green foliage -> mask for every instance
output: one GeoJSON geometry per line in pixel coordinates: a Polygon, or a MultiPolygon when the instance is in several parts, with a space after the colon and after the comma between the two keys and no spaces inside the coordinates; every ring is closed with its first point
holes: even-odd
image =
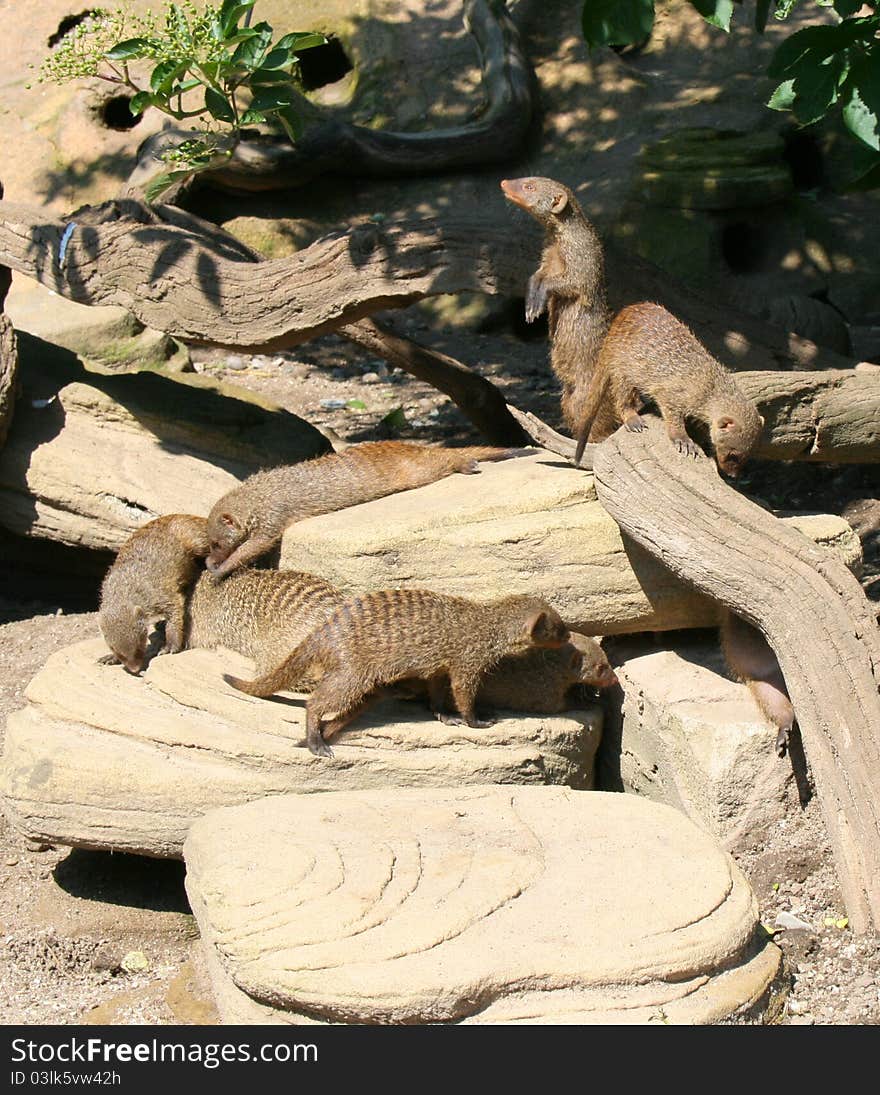
{"type": "MultiPolygon", "coordinates": [[[[857,141],[854,180],[863,186],[877,186],[880,179],[880,17],[877,0],[809,0],[820,6],[832,9],[838,21],[822,25],[810,25],[790,35],[777,47],[767,73],[780,80],[766,105],[775,110],[790,111],[800,126],[816,123],[838,108],[845,126],[857,141]],[[871,14],[857,14],[867,8],[871,14]]],[[[585,0],[582,20],[585,39],[590,48],[603,45],[623,46],[641,43],[650,35],[654,20],[654,0],[585,0]]],[[[704,19],[725,31],[729,31],[734,9],[734,0],[689,0],[704,19]]],[[[756,31],[763,33],[772,7],[776,20],[786,20],[803,0],[756,0],[753,21],[756,31]]]]}
{"type": "Polygon", "coordinates": [[[192,0],[175,3],[168,1],[163,20],[150,13],[139,17],[124,9],[96,11],[65,36],[41,66],[40,80],[60,83],[94,77],[132,89],[130,109],[135,117],[151,106],[179,121],[198,118],[204,128],[199,137],[182,143],[162,156],[172,169],[154,179],[147,190],[147,200],[153,201],[172,183],[216,164],[221,157],[229,157],[243,127],[276,120],[293,141],[300,129],[296,79],[299,54],[327,41],[323,35],[311,32],[289,32],[273,43],[274,30],[267,22],[246,25],[256,0],[226,0],[197,10],[192,0]]]}

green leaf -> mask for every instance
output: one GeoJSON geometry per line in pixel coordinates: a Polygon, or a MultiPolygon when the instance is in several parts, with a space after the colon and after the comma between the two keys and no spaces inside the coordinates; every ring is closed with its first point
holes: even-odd
{"type": "Polygon", "coordinates": [[[290,107],[295,97],[294,89],[288,84],[286,85],[275,85],[262,89],[255,94],[250,105],[251,109],[262,111],[275,111],[290,107]]]}
{"type": "Polygon", "coordinates": [[[582,12],[582,25],[584,37],[589,47],[612,45],[629,45],[644,41],[650,35],[654,21],[654,0],[585,0],[582,12]]]}
{"type": "Polygon", "coordinates": [[[150,78],[150,85],[153,92],[158,93],[165,91],[171,86],[177,76],[186,71],[187,63],[172,59],[161,62],[154,69],[150,78]]]}
{"type": "Polygon", "coordinates": [[[291,50],[295,52],[299,52],[325,44],[328,40],[325,35],[315,32],[294,32],[281,37],[274,48],[291,50]]]}
{"type": "Polygon", "coordinates": [[[771,0],[757,0],[754,21],[755,30],[759,33],[763,33],[767,23],[771,4],[771,0]]]}
{"type": "Polygon", "coordinates": [[[858,139],[876,151],[880,151],[880,72],[878,72],[878,56],[870,55],[860,59],[852,69],[844,91],[846,98],[842,112],[845,125],[858,139]]]}
{"type": "Polygon", "coordinates": [[[295,144],[301,136],[303,131],[302,120],[290,106],[277,110],[277,116],[291,142],[295,144]]]}
{"type": "Polygon", "coordinates": [[[365,402],[359,399],[350,399],[346,401],[346,407],[353,410],[367,410],[365,402]]]}
{"type": "Polygon", "coordinates": [[[245,125],[260,124],[266,121],[265,115],[258,111],[249,108],[240,116],[240,124],[245,125]]]}
{"type": "Polygon", "coordinates": [[[285,66],[291,65],[297,59],[291,50],[284,48],[280,48],[276,46],[267,54],[262,63],[261,67],[265,69],[279,69],[285,66]]]}
{"type": "Polygon", "coordinates": [[[136,117],[140,115],[148,106],[152,105],[153,97],[151,93],[146,91],[140,91],[133,96],[129,102],[129,109],[132,115],[136,117]]]}
{"type": "Polygon", "coordinates": [[[178,181],[194,173],[193,171],[174,171],[162,174],[155,177],[149,182],[145,188],[144,193],[145,198],[148,203],[152,203],[171,186],[178,181]]]}
{"type": "Polygon", "coordinates": [[[791,79],[780,84],[775,90],[767,103],[768,107],[775,110],[790,110],[793,105],[795,97],[794,86],[795,81],[791,79]]]}
{"type": "Polygon", "coordinates": [[[835,51],[838,47],[837,26],[809,26],[796,32],[782,42],[776,50],[768,68],[768,75],[773,76],[787,76],[803,65],[805,60],[813,59],[813,63],[817,63],[835,51]]]}
{"type": "Polygon", "coordinates": [[[849,63],[846,52],[831,55],[814,69],[799,75],[794,79],[794,88],[795,96],[792,108],[794,114],[799,123],[803,125],[811,124],[823,117],[837,100],[839,88],[848,73],[849,63]]]}
{"type": "Polygon", "coordinates": [[[249,69],[258,67],[271,42],[273,31],[272,27],[265,21],[252,28],[254,33],[244,41],[239,44],[231,59],[233,65],[249,69]]]}
{"type": "Polygon", "coordinates": [[[833,5],[835,12],[843,18],[846,18],[852,15],[861,8],[863,4],[863,0],[834,0],[833,5]]]}
{"type": "Polygon", "coordinates": [[[291,80],[290,74],[283,70],[279,69],[268,70],[262,66],[257,69],[248,77],[247,82],[252,85],[267,85],[283,83],[288,85],[291,80]]]}
{"type": "Polygon", "coordinates": [[[220,22],[224,37],[228,37],[230,31],[236,26],[239,19],[254,6],[255,0],[224,0],[220,10],[220,22]]]}
{"type": "Polygon", "coordinates": [[[235,114],[231,106],[225,97],[212,88],[206,88],[205,93],[205,106],[214,118],[221,121],[234,122],[235,118],[235,114]]]}
{"type": "Polygon", "coordinates": [[[734,8],[734,0],[690,0],[691,4],[703,17],[709,23],[729,33],[730,24],[734,8]]]}
{"type": "Polygon", "coordinates": [[[139,38],[133,38],[118,43],[104,54],[108,60],[125,60],[147,56],[153,43],[149,39],[139,38]]]}
{"type": "Polygon", "coordinates": [[[392,431],[404,428],[409,424],[402,406],[398,406],[392,410],[381,419],[380,425],[385,426],[387,429],[392,431]]]}

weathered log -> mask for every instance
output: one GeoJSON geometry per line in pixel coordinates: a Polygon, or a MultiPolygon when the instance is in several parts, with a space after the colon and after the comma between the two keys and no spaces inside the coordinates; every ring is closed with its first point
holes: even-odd
{"type": "MultiPolygon", "coordinates": [[[[430,295],[467,291],[520,294],[537,261],[537,248],[503,219],[494,220],[483,210],[450,218],[365,224],[325,237],[291,257],[252,264],[243,246],[233,247],[218,229],[207,240],[198,220],[160,206],[137,215],[138,203],[114,203],[127,217],[112,223],[79,225],[65,238],[68,225],[42,210],[0,201],[0,262],[30,276],[62,295],[85,304],[119,304],[129,309],[142,323],[185,341],[264,351],[285,349],[386,308],[405,306],[430,295]],[[64,262],[60,262],[61,239],[66,238],[64,262]]],[[[691,292],[649,264],[608,248],[606,256],[611,300],[615,307],[634,299],[655,299],[679,315],[720,359],[733,367],[758,369],[840,367],[846,359],[691,292]]]]}
{"type": "Polygon", "coordinates": [[[880,371],[857,371],[847,369],[818,372],[745,372],[737,374],[737,383],[756,403],[765,420],[763,436],[754,456],[773,459],[848,462],[880,462],[880,371]]]}
{"type": "Polygon", "coordinates": [[[445,393],[481,432],[488,441],[501,445],[522,445],[528,443],[527,435],[509,410],[499,389],[456,359],[398,335],[374,320],[365,319],[341,328],[339,334],[445,393]]]}
{"type": "MultiPolygon", "coordinates": [[[[533,113],[532,74],[517,31],[503,0],[464,0],[464,21],[478,48],[486,102],[477,119],[463,125],[419,133],[402,133],[372,129],[348,123],[297,95],[297,108],[305,127],[294,146],[287,138],[261,136],[239,142],[221,166],[196,175],[195,182],[235,191],[261,191],[299,186],[324,173],[379,177],[435,173],[509,160],[517,154],[528,130],[533,113]]],[[[165,130],[141,144],[138,164],[125,186],[125,196],[138,196],[150,178],[166,168],[157,163],[157,154],[193,136],[190,130],[165,130]]]]}
{"type": "Polygon", "coordinates": [[[739,614],[765,635],[780,663],[795,710],[823,812],[850,921],[858,933],[880,926],[880,754],[880,631],[870,605],[856,579],[828,553],[724,484],[710,461],[685,459],[676,452],[658,422],[641,435],[620,430],[598,447],[593,460],[598,497],[626,535],[661,560],[676,575],[739,614]]]}

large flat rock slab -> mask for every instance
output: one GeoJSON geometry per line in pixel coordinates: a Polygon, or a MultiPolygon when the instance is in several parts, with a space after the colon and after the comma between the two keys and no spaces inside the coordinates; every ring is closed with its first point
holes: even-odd
{"type": "Polygon", "coordinates": [[[611,655],[623,692],[623,708],[612,713],[603,746],[599,785],[609,789],[622,789],[680,809],[734,851],[742,841],[753,841],[763,826],[779,824],[790,803],[797,801],[792,762],[775,754],[776,729],[768,724],[746,686],[728,678],[716,635],[710,633],[706,638],[686,637],[661,650],[645,639],[619,642],[611,655]]]}
{"type": "Polygon", "coordinates": [[[383,702],[364,714],[334,740],[334,758],[314,757],[305,746],[305,698],[286,693],[274,701],[245,696],[222,681],[223,672],[250,677],[253,663],[229,651],[194,650],[154,658],[144,677],[133,677],[121,667],[97,664],[107,650],[100,639],[78,643],[51,656],[26,689],[27,707],[9,716],[0,768],[0,787],[6,812],[15,826],[31,838],[76,846],[179,857],[191,821],[207,811],[270,795],[334,791],[393,786],[446,787],[478,783],[558,783],[581,787],[593,786],[593,757],[601,735],[602,713],[598,706],[554,716],[503,717],[487,729],[445,726],[416,704],[383,702]]]}
{"type": "MultiPolygon", "coordinates": [[[[591,635],[712,625],[719,618],[714,603],[685,586],[643,549],[622,537],[617,525],[597,501],[592,475],[546,453],[482,466],[478,476],[455,476],[419,489],[296,523],[284,533],[280,566],[318,574],[349,594],[391,586],[409,587],[426,586],[437,591],[479,599],[527,592],[546,598],[571,627],[591,635]]],[[[822,515],[785,518],[811,538],[836,550],[850,566],[862,558],[858,539],[843,518],[822,515]]]]}
{"type": "Polygon", "coordinates": [[[779,965],[779,952],[759,926],[755,896],[731,858],[679,811],[630,796],[546,788],[472,787],[446,790],[395,789],[314,796],[287,795],[214,812],[196,821],[186,842],[187,890],[208,956],[218,1009],[225,1022],[707,1023],[760,1012],[779,965]]]}

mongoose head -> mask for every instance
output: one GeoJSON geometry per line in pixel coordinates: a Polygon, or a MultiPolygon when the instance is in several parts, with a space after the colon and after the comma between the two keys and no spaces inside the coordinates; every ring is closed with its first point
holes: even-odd
{"type": "Polygon", "coordinates": [[[150,629],[148,620],[143,610],[138,606],[125,604],[121,607],[112,609],[102,603],[99,615],[99,622],[102,633],[107,644],[115,656],[131,674],[138,674],[144,668],[150,629]]]}
{"type": "Polygon", "coordinates": [[[524,177],[511,180],[506,179],[501,181],[500,186],[506,198],[514,204],[524,209],[544,225],[552,225],[572,209],[571,194],[568,188],[551,179],[543,177],[524,177]]]}
{"type": "Polygon", "coordinates": [[[525,641],[529,644],[540,647],[560,647],[570,640],[570,632],[557,612],[548,605],[538,602],[537,607],[526,615],[524,634],[525,641]]]}
{"type": "Polygon", "coordinates": [[[748,403],[730,413],[721,413],[712,418],[710,425],[710,435],[717,464],[722,473],[732,478],[737,478],[741,472],[751,451],[758,441],[764,421],[752,404],[748,403]]]}
{"type": "Polygon", "coordinates": [[[212,510],[208,520],[208,525],[207,529],[210,549],[206,559],[206,567],[212,573],[216,572],[221,565],[247,538],[248,534],[246,529],[236,518],[232,513],[212,510]]]}
{"type": "Polygon", "coordinates": [[[599,643],[589,637],[573,632],[571,636],[572,653],[571,660],[572,671],[576,674],[576,683],[598,689],[604,689],[612,687],[618,683],[618,679],[599,643]]]}

